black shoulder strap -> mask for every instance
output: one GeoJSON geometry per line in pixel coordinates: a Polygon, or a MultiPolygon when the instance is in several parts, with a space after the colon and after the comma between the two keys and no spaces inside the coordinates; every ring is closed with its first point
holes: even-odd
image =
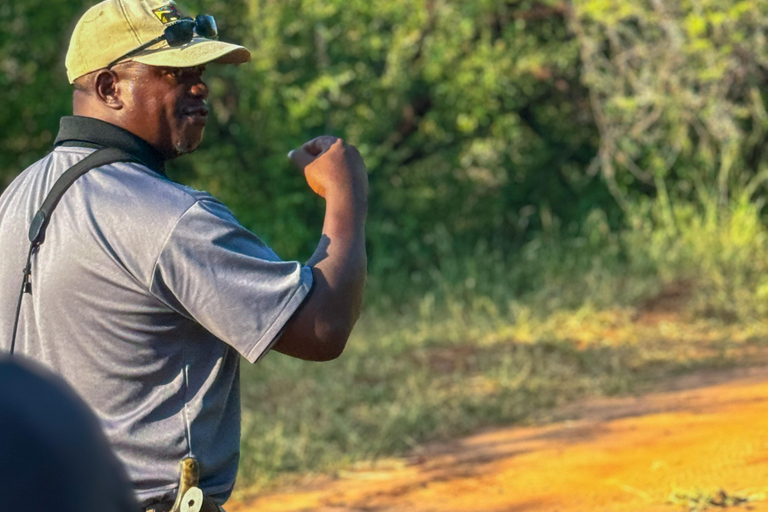
{"type": "Polygon", "coordinates": [[[29,288],[31,269],[31,258],[45,239],[45,231],[55,208],[63,195],[78,178],[95,168],[120,161],[127,161],[140,162],[138,158],[124,151],[114,148],[106,148],[95,151],[64,172],[57,180],[33,218],[29,231],[30,246],[25,266],[23,272],[23,279],[18,301],[11,341],[10,353],[13,355],[23,295],[29,288]]]}
{"type": "Polygon", "coordinates": [[[48,194],[42,205],[33,218],[29,232],[29,239],[31,243],[39,245],[44,241],[45,231],[53,211],[68,188],[80,177],[92,169],[98,167],[120,161],[139,161],[135,156],[115,148],[106,148],[95,151],[64,172],[58,179],[48,194]]]}

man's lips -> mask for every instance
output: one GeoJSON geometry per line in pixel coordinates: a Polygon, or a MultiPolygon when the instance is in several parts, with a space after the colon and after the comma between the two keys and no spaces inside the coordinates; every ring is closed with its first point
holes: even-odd
{"type": "Polygon", "coordinates": [[[208,109],[204,106],[200,106],[198,107],[194,107],[182,109],[180,113],[183,116],[198,118],[203,120],[207,118],[208,114],[208,109]]]}

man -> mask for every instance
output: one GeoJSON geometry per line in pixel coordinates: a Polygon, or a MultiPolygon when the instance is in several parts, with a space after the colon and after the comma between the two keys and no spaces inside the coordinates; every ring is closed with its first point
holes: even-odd
{"type": "Polygon", "coordinates": [[[339,356],[359,313],[366,269],[364,226],[367,209],[367,173],[357,150],[338,139],[320,136],[291,153],[291,160],[304,171],[311,188],[327,199],[321,244],[306,265],[282,261],[212,196],[169,181],[163,173],[163,162],[194,150],[200,144],[208,113],[205,101],[209,92],[201,77],[208,62],[241,63],[251,58],[246,48],[213,40],[216,28],[209,16],[185,20],[168,0],[106,0],[87,11],[75,27],[66,58],[68,78],[74,84],[73,117],[64,117],[52,152],[23,172],[0,197],[0,281],[6,285],[0,296],[0,328],[11,333],[28,244],[27,233],[34,214],[59,175],[98,148],[119,147],[142,162],[120,162],[96,168],[78,179],[64,195],[53,214],[42,246],[32,257],[30,293],[24,294],[15,349],[59,372],[95,410],[115,451],[126,467],[140,504],[149,510],[168,511],[178,486],[180,460],[192,455],[201,463],[200,488],[220,505],[232,492],[237,469],[239,442],[239,355],[254,363],[271,349],[305,360],[327,360],[339,356]]]}

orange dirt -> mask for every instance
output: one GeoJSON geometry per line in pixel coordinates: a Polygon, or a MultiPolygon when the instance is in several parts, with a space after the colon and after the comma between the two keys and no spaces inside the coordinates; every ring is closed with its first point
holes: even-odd
{"type": "MultiPolygon", "coordinates": [[[[700,373],[668,382],[660,391],[637,397],[589,400],[560,409],[550,415],[554,422],[543,426],[507,428],[483,433],[446,445],[428,447],[409,459],[385,461],[372,469],[342,472],[337,479],[323,478],[305,486],[261,496],[246,502],[228,502],[227,512],[525,512],[622,512],[626,511],[663,512],[690,510],[667,502],[674,491],[690,494],[705,490],[713,497],[720,488],[729,496],[768,492],[768,368],[700,373]]],[[[734,509],[768,511],[768,501],[751,501],[734,509]]]]}

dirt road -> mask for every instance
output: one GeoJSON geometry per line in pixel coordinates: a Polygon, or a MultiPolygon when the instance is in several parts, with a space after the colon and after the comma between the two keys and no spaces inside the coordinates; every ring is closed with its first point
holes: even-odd
{"type": "Polygon", "coordinates": [[[637,397],[589,400],[555,411],[551,422],[544,426],[511,428],[487,432],[446,445],[428,447],[406,460],[383,461],[377,468],[345,472],[335,479],[319,480],[307,486],[262,496],[242,503],[229,502],[227,512],[439,512],[622,512],[626,511],[661,512],[692,510],[685,498],[726,505],[743,498],[751,498],[732,510],[768,511],[768,425],[768,368],[701,373],[664,383],[663,390],[637,397]],[[674,504],[669,501],[675,492],[678,496],[674,504]]]}

